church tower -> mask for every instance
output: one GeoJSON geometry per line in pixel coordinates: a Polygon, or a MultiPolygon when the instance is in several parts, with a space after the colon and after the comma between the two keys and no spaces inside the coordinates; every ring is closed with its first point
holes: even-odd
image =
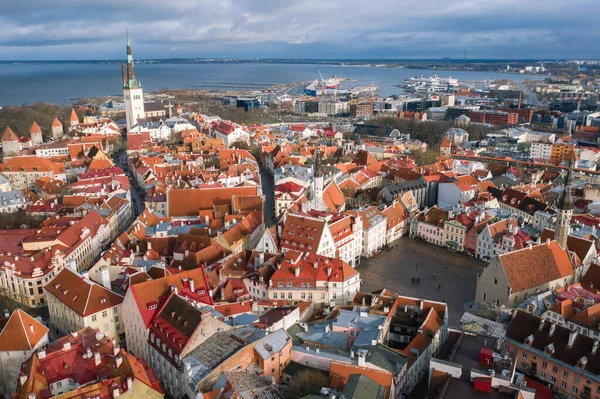
{"type": "Polygon", "coordinates": [[[320,148],[317,148],[315,158],[315,167],[313,177],[313,209],[320,209],[320,204],[322,203],[323,193],[324,177],[321,162],[321,152],[320,148]]]}
{"type": "Polygon", "coordinates": [[[444,136],[440,146],[440,156],[443,158],[449,158],[451,155],[451,144],[447,136],[444,136]]]}
{"type": "Polygon", "coordinates": [[[127,63],[122,65],[123,85],[123,89],[125,105],[127,126],[128,131],[135,125],[139,119],[143,119],[145,116],[144,106],[143,91],[140,83],[137,79],[135,75],[134,65],[131,48],[129,41],[128,31],[126,35],[127,63]]]}
{"type": "Polygon", "coordinates": [[[555,229],[555,238],[558,243],[563,249],[567,249],[567,240],[570,229],[570,223],[573,213],[573,201],[571,193],[572,189],[572,183],[574,162],[572,158],[569,162],[569,166],[566,177],[565,186],[557,204],[557,209],[558,207],[555,229]]]}

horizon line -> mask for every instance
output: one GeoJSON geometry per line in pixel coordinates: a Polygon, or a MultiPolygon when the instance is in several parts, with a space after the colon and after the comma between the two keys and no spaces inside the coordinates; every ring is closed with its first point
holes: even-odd
{"type": "MultiPolygon", "coordinates": [[[[477,58],[469,59],[444,57],[442,58],[309,58],[287,57],[176,57],[162,58],[134,58],[138,61],[185,60],[254,60],[258,61],[265,60],[292,61],[315,61],[342,62],[346,61],[351,62],[366,61],[397,62],[434,61],[452,61],[466,64],[479,61],[494,62],[553,62],[576,61],[600,61],[600,59],[588,58],[557,58],[555,59],[547,58],[477,58]]],[[[12,59],[0,60],[3,63],[30,62],[97,62],[101,61],[112,62],[122,62],[122,59],[105,59],[99,58],[97,59],[23,59],[25,60],[12,59]]]]}

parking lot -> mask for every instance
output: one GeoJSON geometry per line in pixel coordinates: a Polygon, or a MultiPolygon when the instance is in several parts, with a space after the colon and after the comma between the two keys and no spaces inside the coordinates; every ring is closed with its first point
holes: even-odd
{"type": "Polygon", "coordinates": [[[373,259],[362,259],[360,265],[356,268],[361,274],[362,284],[361,291],[372,291],[382,288],[386,288],[397,294],[446,302],[449,306],[450,327],[457,327],[465,304],[474,299],[476,287],[476,277],[483,269],[486,264],[465,255],[452,252],[434,245],[405,237],[397,241],[389,251],[384,251],[373,259]],[[412,278],[420,277],[420,283],[412,284],[412,278]],[[434,272],[437,276],[433,277],[434,272]]]}

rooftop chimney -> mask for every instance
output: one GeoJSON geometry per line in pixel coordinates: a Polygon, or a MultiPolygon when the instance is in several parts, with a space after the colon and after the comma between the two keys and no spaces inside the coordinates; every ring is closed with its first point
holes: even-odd
{"type": "Polygon", "coordinates": [[[119,355],[115,357],[115,361],[117,369],[122,363],[122,357],[119,355]]]}
{"type": "Polygon", "coordinates": [[[63,345],[63,350],[66,351],[71,349],[71,343],[68,341],[66,341],[63,345]]]}
{"type": "Polygon", "coordinates": [[[592,350],[592,354],[596,354],[600,345],[600,341],[598,340],[594,340],[594,342],[592,350]]]}
{"type": "Polygon", "coordinates": [[[546,320],[542,318],[540,321],[540,323],[538,329],[540,332],[543,329],[545,324],[546,320]]]}
{"type": "Polygon", "coordinates": [[[577,332],[571,331],[569,336],[568,343],[568,347],[571,348],[572,348],[575,340],[577,336],[577,332]]]}
{"type": "Polygon", "coordinates": [[[358,356],[358,366],[361,367],[365,367],[366,353],[368,351],[360,349],[362,350],[358,350],[357,354],[358,356]]]}
{"type": "Polygon", "coordinates": [[[94,362],[95,366],[99,366],[101,362],[101,356],[99,352],[94,352],[94,362]]]}

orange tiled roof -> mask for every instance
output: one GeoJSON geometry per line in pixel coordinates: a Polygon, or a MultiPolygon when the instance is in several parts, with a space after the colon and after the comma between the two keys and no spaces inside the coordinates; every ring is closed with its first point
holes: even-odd
{"type": "Polygon", "coordinates": [[[2,142],[13,141],[18,141],[18,138],[11,128],[7,126],[5,130],[1,139],[2,142]]]}
{"type": "Polygon", "coordinates": [[[16,309],[12,314],[3,328],[0,333],[0,352],[19,351],[25,351],[32,350],[44,337],[48,333],[49,329],[20,309],[16,309]]]}
{"type": "Polygon", "coordinates": [[[323,191],[322,198],[324,202],[328,209],[332,212],[339,212],[345,203],[345,197],[340,189],[335,183],[331,182],[323,191]]]}
{"type": "Polygon", "coordinates": [[[35,120],[34,120],[30,129],[30,133],[41,133],[41,129],[40,127],[35,120]]]}
{"type": "Polygon", "coordinates": [[[75,272],[67,268],[63,268],[44,289],[53,295],[64,304],[76,313],[83,317],[88,316],[121,304],[124,298],[108,289],[87,279],[75,272]]]}
{"type": "Polygon", "coordinates": [[[510,286],[513,292],[518,292],[541,285],[545,283],[567,277],[573,274],[574,272],[571,260],[567,251],[562,249],[555,240],[548,243],[531,247],[498,256],[504,269],[510,286]]]}

